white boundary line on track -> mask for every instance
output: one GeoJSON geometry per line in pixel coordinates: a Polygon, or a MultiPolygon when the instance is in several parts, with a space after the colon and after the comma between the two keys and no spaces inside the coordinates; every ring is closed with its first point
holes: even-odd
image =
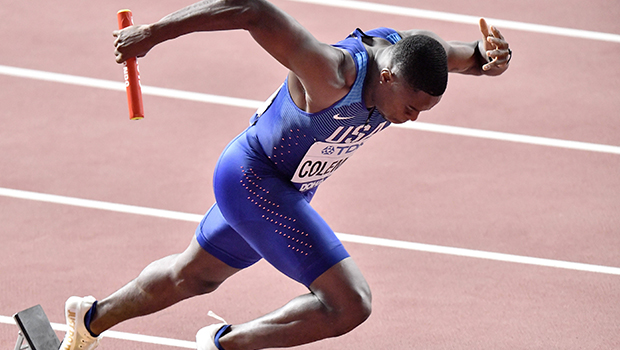
{"type": "MultiPolygon", "coordinates": [[[[196,349],[196,343],[191,341],[152,336],[122,332],[114,331],[104,331],[102,335],[103,338],[112,338],[153,344],[192,349],[196,349]]],[[[15,325],[14,319],[12,317],[0,315],[0,323],[15,325]]],[[[67,332],[67,327],[65,324],[51,323],[52,328],[57,331],[67,332]]],[[[17,335],[17,328],[16,333],[17,335]]]]}
{"type": "MultiPolygon", "coordinates": [[[[455,135],[531,144],[577,150],[616,154],[620,154],[620,146],[607,145],[541,137],[492,131],[419,122],[408,122],[404,124],[394,125],[390,127],[420,130],[455,135]]],[[[50,72],[0,65],[0,74],[14,77],[31,79],[111,90],[125,92],[125,83],[119,82],[50,72]]],[[[148,86],[142,86],[143,95],[148,95],[200,102],[210,103],[252,109],[256,109],[263,105],[263,101],[244,99],[171,89],[148,86]]]]}
{"type": "Polygon", "coordinates": [[[543,146],[547,146],[568,149],[606,153],[615,154],[620,154],[620,147],[616,146],[590,143],[525,135],[476,129],[436,124],[419,122],[415,121],[393,126],[395,127],[447,134],[480,138],[502,141],[506,141],[543,146]]]}
{"type": "MultiPolygon", "coordinates": [[[[418,243],[396,240],[348,234],[342,233],[337,233],[338,239],[347,242],[417,251],[497,261],[565,269],[614,275],[620,275],[620,268],[539,258],[491,252],[418,243]]],[[[128,205],[56,195],[4,188],[0,188],[0,196],[44,202],[125,213],[186,221],[197,223],[201,221],[203,215],[128,205]]]]}
{"type": "MultiPolygon", "coordinates": [[[[293,2],[299,2],[334,7],[379,13],[450,22],[457,23],[472,24],[477,25],[478,21],[480,17],[412,8],[392,5],[350,0],[287,0],[293,2]]],[[[489,18],[484,17],[489,23],[502,29],[511,29],[539,33],[571,37],[594,40],[620,43],[620,35],[616,34],[583,30],[561,27],[535,24],[513,21],[489,18]]]]}

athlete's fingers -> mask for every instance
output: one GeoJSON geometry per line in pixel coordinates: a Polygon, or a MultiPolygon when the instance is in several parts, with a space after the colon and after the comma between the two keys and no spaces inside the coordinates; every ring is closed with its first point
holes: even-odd
{"type": "Polygon", "coordinates": [[[494,46],[497,49],[506,49],[508,48],[508,44],[502,37],[502,39],[494,37],[487,37],[487,42],[494,46]]]}
{"type": "Polygon", "coordinates": [[[507,63],[508,60],[510,55],[510,51],[508,50],[493,50],[489,52],[489,57],[494,61],[490,62],[496,65],[507,63]]]}
{"type": "Polygon", "coordinates": [[[486,21],[484,18],[480,18],[479,21],[479,27],[480,31],[485,39],[489,34],[490,32],[486,21]]]}
{"type": "MultiPolygon", "coordinates": [[[[479,27],[483,37],[482,43],[484,47],[484,51],[489,51],[494,49],[498,49],[507,48],[507,45],[501,34],[494,26],[489,26],[484,18],[480,18],[479,23],[479,27]]],[[[485,54],[483,51],[483,55],[485,54]]]]}
{"type": "Polygon", "coordinates": [[[482,66],[483,71],[491,70],[493,68],[506,68],[511,57],[511,50],[509,49],[509,45],[499,30],[494,26],[489,26],[484,18],[480,18],[479,25],[480,30],[484,37],[483,42],[485,49],[484,55],[486,55],[492,61],[482,66]]]}
{"type": "MultiPolygon", "coordinates": [[[[485,50],[480,49],[482,55],[489,57],[489,50],[496,48],[492,41],[493,37],[493,34],[484,18],[479,18],[479,29],[483,37],[482,44],[485,50]]],[[[490,70],[493,66],[492,61],[482,66],[482,69],[485,71],[490,70]]]]}
{"type": "Polygon", "coordinates": [[[500,32],[495,26],[491,26],[491,32],[493,35],[495,37],[503,40],[504,38],[500,32]]]}
{"type": "Polygon", "coordinates": [[[121,62],[122,64],[125,60],[122,55],[122,54],[117,51],[115,51],[115,61],[120,64],[121,62]]]}
{"type": "Polygon", "coordinates": [[[488,57],[492,59],[491,62],[483,66],[483,70],[487,71],[494,67],[501,68],[506,68],[508,65],[512,56],[512,51],[508,48],[504,49],[498,49],[487,51],[488,57]]]}
{"type": "Polygon", "coordinates": [[[116,38],[114,41],[116,60],[119,64],[130,58],[135,57],[144,57],[152,47],[154,45],[150,39],[150,31],[148,26],[138,25],[133,25],[123,29],[114,31],[112,35],[116,38]]]}
{"type": "Polygon", "coordinates": [[[122,56],[122,54],[119,49],[120,45],[120,39],[118,35],[119,33],[118,31],[114,31],[116,32],[112,34],[117,38],[114,41],[114,45],[115,49],[114,51],[115,59],[117,63],[121,63],[125,61],[125,60],[122,56]]]}

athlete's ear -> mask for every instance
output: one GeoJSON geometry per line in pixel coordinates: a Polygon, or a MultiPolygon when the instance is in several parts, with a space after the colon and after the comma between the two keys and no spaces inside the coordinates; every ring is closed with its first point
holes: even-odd
{"type": "Polygon", "coordinates": [[[380,84],[392,82],[393,78],[393,74],[391,70],[390,69],[386,67],[387,68],[383,68],[380,73],[380,84]]]}

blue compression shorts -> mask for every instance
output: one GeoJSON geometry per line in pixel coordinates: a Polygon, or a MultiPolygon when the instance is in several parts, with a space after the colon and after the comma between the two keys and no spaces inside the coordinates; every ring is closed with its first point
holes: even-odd
{"type": "Polygon", "coordinates": [[[248,129],[231,142],[221,155],[215,170],[213,180],[216,203],[207,213],[196,230],[196,237],[201,247],[214,256],[234,268],[246,268],[263,258],[284,274],[308,287],[316,278],[349,255],[330,227],[310,205],[313,191],[301,193],[281,173],[277,172],[262,151],[254,136],[248,133],[248,129]]]}

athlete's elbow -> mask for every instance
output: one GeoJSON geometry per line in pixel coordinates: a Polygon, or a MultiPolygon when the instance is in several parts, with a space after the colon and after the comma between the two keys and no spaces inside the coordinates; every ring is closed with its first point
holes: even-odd
{"type": "Polygon", "coordinates": [[[239,6],[238,15],[238,19],[240,24],[240,28],[244,29],[251,33],[268,33],[272,35],[279,30],[283,30],[284,26],[283,24],[287,23],[286,14],[276,7],[276,6],[265,0],[227,0],[237,4],[234,6],[239,6]]]}
{"type": "Polygon", "coordinates": [[[244,29],[249,31],[259,23],[265,16],[265,0],[224,0],[227,5],[227,8],[234,11],[234,19],[240,29],[244,29]]]}

